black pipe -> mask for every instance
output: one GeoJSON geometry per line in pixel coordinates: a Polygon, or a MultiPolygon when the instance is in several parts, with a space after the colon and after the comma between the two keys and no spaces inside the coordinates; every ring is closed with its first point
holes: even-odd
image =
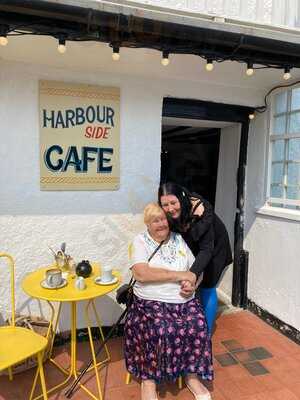
{"type": "Polygon", "coordinates": [[[247,154],[248,140],[249,124],[249,120],[242,122],[241,131],[241,135],[239,155],[239,163],[237,175],[237,196],[236,205],[237,209],[236,214],[234,232],[235,232],[233,272],[232,303],[235,306],[242,306],[247,303],[245,296],[247,293],[247,287],[248,257],[245,257],[244,242],[244,228],[245,212],[244,208],[245,202],[245,184],[246,176],[247,154]]]}

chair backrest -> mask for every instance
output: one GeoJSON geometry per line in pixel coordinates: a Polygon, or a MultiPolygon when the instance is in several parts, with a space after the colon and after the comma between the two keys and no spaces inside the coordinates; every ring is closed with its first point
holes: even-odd
{"type": "Polygon", "coordinates": [[[6,258],[8,262],[8,264],[10,268],[10,274],[11,298],[11,308],[12,306],[11,325],[14,326],[15,326],[15,294],[14,275],[14,260],[9,254],[5,253],[0,253],[0,258],[6,258]]]}

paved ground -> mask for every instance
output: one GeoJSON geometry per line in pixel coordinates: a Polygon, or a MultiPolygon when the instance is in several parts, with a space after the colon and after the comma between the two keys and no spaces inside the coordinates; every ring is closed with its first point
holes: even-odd
{"type": "MultiPolygon", "coordinates": [[[[215,332],[213,338],[215,377],[214,383],[209,386],[213,400],[295,400],[300,399],[300,347],[276,331],[249,312],[244,311],[222,315],[218,318],[215,332]]],[[[101,371],[102,384],[104,388],[104,400],[140,400],[138,382],[132,381],[129,385],[125,385],[125,370],[122,351],[122,338],[111,340],[109,346],[112,358],[111,363],[101,371]]],[[[0,400],[10,400],[27,399],[33,376],[32,370],[16,375],[13,382],[9,382],[7,377],[0,377],[0,400]]],[[[174,385],[160,386],[159,399],[166,400],[176,399],[181,400],[193,400],[193,397],[186,387],[180,390],[175,383],[174,385]]],[[[48,388],[63,379],[62,374],[47,362],[46,367],[46,376],[48,388]]],[[[67,366],[69,358],[69,349],[67,345],[56,348],[56,359],[67,366]]],[[[80,343],[79,348],[79,359],[83,361],[88,359],[88,343],[80,343]]],[[[78,400],[90,398],[79,389],[71,399],[78,400]]],[[[87,379],[87,386],[93,389],[95,388],[95,378],[91,374],[87,379]]],[[[48,399],[55,400],[65,399],[63,391],[53,395],[48,399]]]]}

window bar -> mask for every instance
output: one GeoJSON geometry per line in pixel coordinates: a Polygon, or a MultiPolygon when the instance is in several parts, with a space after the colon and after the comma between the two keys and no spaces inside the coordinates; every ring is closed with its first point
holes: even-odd
{"type": "MultiPolygon", "coordinates": [[[[289,139],[285,139],[284,142],[284,161],[283,182],[283,200],[287,200],[287,192],[288,166],[288,147],[289,149],[288,143],[289,139]]],[[[291,110],[291,106],[292,90],[288,90],[287,97],[287,109],[286,122],[285,120],[286,125],[285,134],[288,135],[290,127],[290,118],[289,113],[291,110]]],[[[285,202],[284,201],[283,205],[284,208],[288,208],[285,202]]]]}

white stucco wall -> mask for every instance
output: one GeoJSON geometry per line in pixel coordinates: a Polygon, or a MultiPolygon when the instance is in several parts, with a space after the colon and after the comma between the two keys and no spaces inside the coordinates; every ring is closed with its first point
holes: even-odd
{"type": "MultiPolygon", "coordinates": [[[[217,185],[215,210],[226,226],[230,239],[232,250],[234,247],[234,225],[236,210],[236,199],[237,191],[236,180],[239,154],[240,132],[241,127],[239,123],[234,125],[221,129],[218,170],[217,185]]],[[[229,299],[231,299],[232,289],[232,283],[233,269],[231,264],[227,269],[220,283],[219,288],[229,299]]]]}
{"type": "MultiPolygon", "coordinates": [[[[202,81],[192,81],[177,79],[152,79],[151,75],[139,78],[135,75],[110,74],[104,71],[100,73],[84,69],[60,68],[0,60],[0,125],[1,135],[0,158],[0,244],[1,250],[12,254],[16,260],[16,288],[17,310],[24,312],[41,313],[48,314],[47,306],[29,298],[22,292],[21,282],[25,273],[50,263],[52,259],[47,247],[48,245],[57,246],[63,241],[67,242],[67,249],[77,260],[88,259],[111,265],[119,270],[128,277],[127,246],[133,236],[143,228],[140,213],[147,202],[155,199],[160,172],[161,124],[162,98],[166,96],[197,98],[231,103],[256,104],[261,102],[260,90],[236,87],[229,88],[224,85],[216,85],[202,81]],[[119,191],[107,192],[41,192],[39,188],[39,135],[38,112],[38,79],[48,79],[113,86],[119,86],[121,90],[121,182],[119,191]]],[[[111,295],[98,300],[104,324],[109,325],[113,323],[121,311],[111,295]]],[[[5,318],[10,307],[8,283],[1,280],[0,291],[0,317],[5,318]]],[[[69,310],[65,310],[61,330],[69,328],[68,318],[69,310]]],[[[84,325],[79,314],[79,327],[84,325]]]]}
{"type": "Polygon", "coordinates": [[[300,329],[300,293],[299,289],[300,277],[299,261],[300,257],[299,239],[300,235],[300,222],[280,218],[276,216],[268,216],[255,213],[264,203],[265,178],[266,172],[265,158],[267,143],[267,122],[262,114],[251,125],[249,136],[247,179],[246,214],[246,225],[245,246],[249,253],[249,276],[248,297],[257,304],[293,327],[300,329]]]}

